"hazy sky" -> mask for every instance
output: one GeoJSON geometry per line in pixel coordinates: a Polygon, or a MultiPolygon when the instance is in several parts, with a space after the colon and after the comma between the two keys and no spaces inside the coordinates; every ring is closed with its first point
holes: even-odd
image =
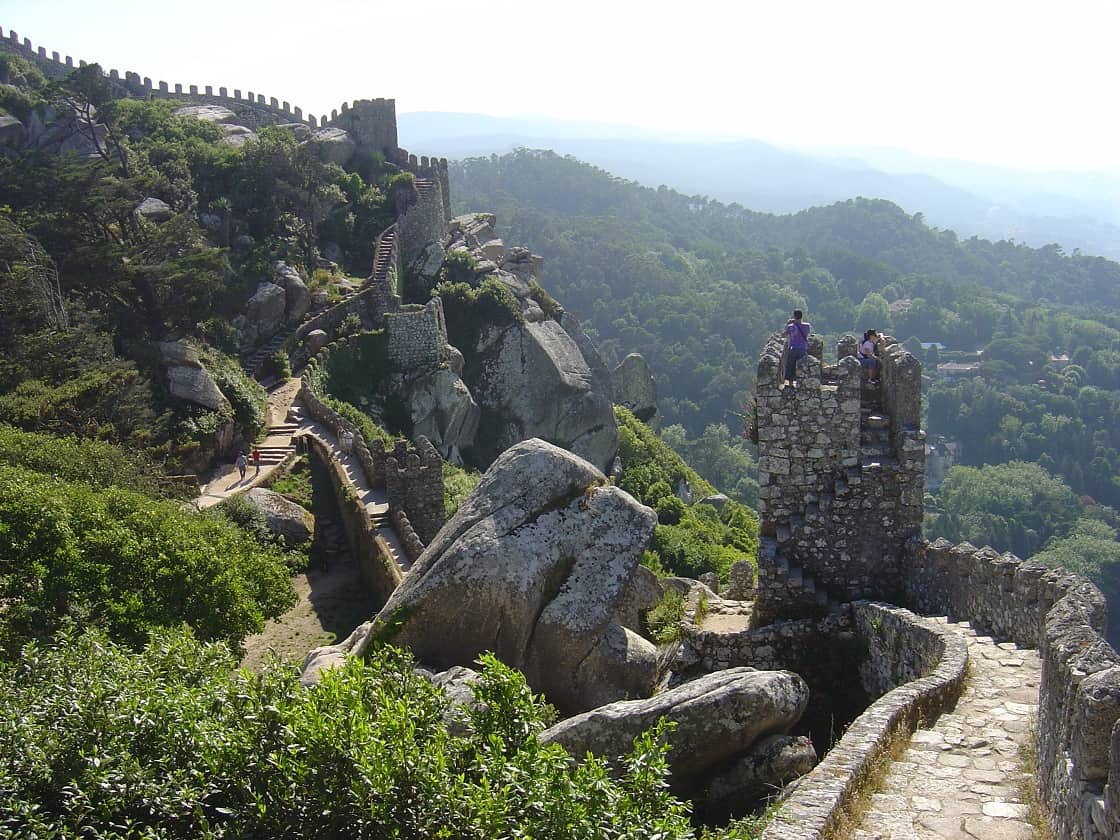
{"type": "Polygon", "coordinates": [[[1120,4],[1114,0],[706,0],[679,2],[488,0],[316,0],[198,0],[189,4],[159,0],[0,0],[0,26],[48,49],[159,80],[253,90],[320,114],[352,99],[395,97],[398,112],[440,110],[610,121],[701,136],[750,137],[791,144],[856,144],[900,147],[917,153],[1033,168],[1120,169],[1115,83],[1120,4]]]}

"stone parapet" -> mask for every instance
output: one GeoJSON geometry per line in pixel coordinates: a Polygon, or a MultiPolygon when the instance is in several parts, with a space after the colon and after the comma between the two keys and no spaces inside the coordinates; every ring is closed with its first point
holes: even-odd
{"type": "Polygon", "coordinates": [[[377,526],[372,524],[364,504],[356,497],[344,470],[332,456],[330,448],[323,442],[312,435],[304,435],[310,452],[326,467],[339,509],[341,521],[351,554],[357,563],[362,579],[373,594],[384,604],[402,579],[402,575],[387,543],[379,534],[377,526]]]}
{"type": "Polygon", "coordinates": [[[784,799],[762,836],[766,840],[819,840],[835,829],[841,814],[897,734],[911,733],[921,719],[951,708],[959,695],[968,667],[967,645],[962,638],[901,608],[870,602],[853,604],[853,621],[857,634],[868,643],[867,668],[861,668],[861,676],[871,688],[887,690],[853,722],[816,768],[787,788],[784,799]],[[901,682],[914,674],[918,678],[901,682]]]}
{"type": "Polygon", "coordinates": [[[910,569],[906,580],[908,603],[920,610],[965,620],[985,632],[1039,649],[1043,667],[1039,701],[1039,762],[1037,782],[1041,799],[1046,806],[1056,838],[1108,839],[1120,831],[1120,655],[1104,640],[1105,599],[1100,590],[1082,576],[983,548],[939,540],[933,543],[914,541],[910,549],[910,569]]]}
{"type": "Polygon", "coordinates": [[[423,544],[429,543],[446,521],[444,499],[443,462],[438,452],[426,437],[421,436],[416,439],[414,450],[401,443],[385,459],[385,487],[391,510],[403,510],[423,544]]]}
{"type": "Polygon", "coordinates": [[[392,508],[390,514],[398,537],[410,562],[416,562],[425,549],[425,545],[420,539],[404,511],[398,508],[392,508]]]}

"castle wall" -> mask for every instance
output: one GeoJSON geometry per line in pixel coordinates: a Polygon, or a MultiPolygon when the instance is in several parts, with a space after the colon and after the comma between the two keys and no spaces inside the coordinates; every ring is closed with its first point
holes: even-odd
{"type": "Polygon", "coordinates": [[[428,370],[438,366],[445,358],[445,349],[447,345],[447,335],[441,299],[436,296],[425,305],[411,304],[403,306],[397,311],[384,313],[384,322],[388,337],[388,355],[399,371],[417,371],[428,370]]]}
{"type": "Polygon", "coordinates": [[[391,508],[403,509],[419,537],[425,544],[429,543],[446,521],[444,502],[444,486],[442,468],[442,458],[427,438],[421,436],[416,440],[416,449],[410,450],[400,443],[385,462],[385,487],[391,508]]]}
{"type": "Polygon", "coordinates": [[[933,716],[954,706],[967,674],[968,655],[966,641],[952,633],[901,608],[873,602],[853,603],[853,624],[857,634],[869,644],[860,676],[868,690],[885,690],[847,729],[821,762],[789,790],[774,818],[762,834],[764,840],[818,840],[835,832],[842,809],[853,799],[898,732],[913,732],[922,716],[933,716]]]}
{"type": "Polygon", "coordinates": [[[884,348],[883,398],[904,420],[890,419],[889,450],[881,455],[867,450],[861,425],[861,374],[857,360],[846,353],[848,343],[841,342],[837,364],[823,364],[813,352],[798,362],[798,388],[783,387],[785,342],[781,333],[770,337],[758,364],[755,394],[759,457],[760,513],[764,543],[759,559],[759,596],[755,612],[759,623],[811,614],[832,602],[866,598],[897,600],[901,590],[900,574],[905,541],[920,532],[924,483],[924,434],[916,427],[921,393],[912,389],[913,382],[920,386],[920,367],[910,354],[891,341],[884,348]]]}
{"type": "MultiPolygon", "coordinates": [[[[287,123],[302,123],[312,128],[329,125],[350,130],[360,148],[369,148],[384,155],[387,160],[394,161],[399,157],[394,99],[357,100],[351,105],[347,103],[318,119],[285,101],[233,87],[159,82],[134,72],[111,69],[104,73],[120,94],[141,99],[172,99],[193,104],[212,104],[227,107],[237,115],[240,123],[254,130],[263,126],[287,123]]],[[[28,38],[20,39],[18,33],[0,28],[0,50],[20,55],[31,62],[50,79],[61,78],[87,62],[47,51],[43,46],[36,48],[28,38]]],[[[446,181],[446,160],[441,163],[446,181]]]]}
{"type": "MultiPolygon", "coordinates": [[[[430,274],[437,270],[443,259],[443,241],[447,232],[447,218],[444,197],[444,190],[439,181],[430,181],[424,189],[418,189],[416,201],[397,217],[397,227],[401,264],[404,269],[406,279],[412,280],[419,273],[430,274]],[[429,247],[433,246],[436,250],[435,258],[429,259],[429,247]]],[[[413,290],[411,288],[403,295],[405,299],[426,299],[431,289],[425,288],[413,290]]]]}
{"type": "Polygon", "coordinates": [[[1102,840],[1120,832],[1120,655],[1104,640],[1105,600],[1101,592],[1082,576],[966,544],[954,546],[943,539],[935,542],[915,541],[910,547],[906,585],[908,602],[919,610],[968,621],[982,631],[1039,649],[1042,661],[1038,727],[1039,749],[1038,787],[1056,837],[1102,840]]]}
{"type": "Polygon", "coordinates": [[[311,435],[304,435],[302,439],[316,458],[326,467],[340,513],[340,517],[351,555],[355,559],[363,581],[383,604],[402,580],[402,575],[384,538],[379,535],[378,528],[372,524],[364,506],[352,493],[346,491],[351,487],[341,467],[323,442],[311,435]]]}
{"type": "Polygon", "coordinates": [[[344,104],[340,112],[333,112],[328,125],[348,131],[360,150],[367,150],[379,153],[388,160],[392,160],[398,149],[397,138],[397,126],[394,99],[379,98],[371,100],[355,100],[352,105],[344,104]]]}

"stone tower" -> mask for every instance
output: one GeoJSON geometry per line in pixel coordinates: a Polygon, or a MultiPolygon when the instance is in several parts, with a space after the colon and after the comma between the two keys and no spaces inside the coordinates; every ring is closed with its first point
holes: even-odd
{"type": "Polygon", "coordinates": [[[755,624],[820,614],[836,604],[866,597],[899,603],[906,542],[920,534],[923,514],[925,433],[920,430],[921,370],[918,360],[888,336],[881,343],[881,385],[862,384],[854,337],[846,336],[839,342],[836,365],[822,364],[819,342],[810,345],[810,354],[798,362],[798,387],[783,387],[784,337],[777,333],[769,339],[758,363],[756,386],[761,532],[755,624]]]}

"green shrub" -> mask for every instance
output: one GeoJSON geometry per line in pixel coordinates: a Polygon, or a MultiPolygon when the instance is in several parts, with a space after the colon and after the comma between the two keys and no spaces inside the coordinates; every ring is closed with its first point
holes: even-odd
{"type": "Polygon", "coordinates": [[[313,510],[313,490],[310,464],[307,455],[299,455],[286,472],[272,483],[270,489],[309,510],[313,510]]]}
{"type": "Polygon", "coordinates": [[[451,735],[444,722],[447,699],[398,652],[384,647],[325,674],[317,687],[301,688],[296,671],[273,664],[257,677],[237,670],[227,650],[198,644],[184,632],[156,634],[141,653],[132,653],[93,633],[63,636],[54,646],[26,649],[20,662],[0,670],[0,772],[0,787],[5,797],[0,837],[306,838],[391,837],[487,839],[496,837],[685,838],[693,836],[684,806],[668,794],[663,725],[636,739],[633,752],[622,758],[614,775],[599,758],[585,757],[573,763],[561,747],[537,740],[549,714],[546,705],[528,691],[521,675],[486,656],[474,690],[480,703],[468,714],[469,735],[451,735]]]}
{"type": "Polygon", "coordinates": [[[682,500],[675,496],[670,494],[658,500],[655,506],[659,523],[667,525],[673,525],[678,524],[685,515],[687,511],[687,507],[682,500]]]}
{"type": "Polygon", "coordinates": [[[758,540],[758,520],[753,511],[734,501],[725,504],[722,512],[703,504],[685,505],[671,490],[682,481],[688,482],[695,494],[711,494],[716,490],[697,474],[666,444],[626,409],[616,405],[615,410],[619,422],[620,452],[624,467],[620,487],[657,510],[659,522],[648,550],[658,561],[642,560],[646,565],[658,572],[695,578],[706,572],[715,572],[726,582],[731,564],[742,560],[757,564],[758,540]]]}
{"type": "Polygon", "coordinates": [[[477,274],[478,263],[470,252],[460,249],[454,249],[447,254],[441,267],[439,276],[442,283],[455,284],[464,283],[474,287],[477,274]]]}
{"type": "Polygon", "coordinates": [[[680,635],[680,626],[683,621],[685,613],[685,602],[683,596],[675,590],[667,590],[658,603],[646,616],[647,627],[653,639],[660,644],[666,644],[677,640],[680,635]]]}
{"type": "Polygon", "coordinates": [[[540,306],[546,317],[558,322],[560,321],[564,313],[563,307],[536,280],[530,281],[530,297],[540,306]]]}
{"type": "Polygon", "coordinates": [[[358,333],[362,330],[362,323],[360,317],[354,312],[349,312],[342,320],[337,329],[337,335],[341,337],[354,335],[358,333]]]}
{"type": "Polygon", "coordinates": [[[218,516],[196,514],[174,501],[159,501],[119,487],[94,486],[56,479],[20,467],[0,467],[0,581],[0,648],[10,657],[26,640],[48,638],[69,620],[103,628],[113,638],[132,645],[142,645],[150,629],[186,623],[202,638],[237,644],[250,632],[260,632],[264,619],[277,616],[291,605],[295,598],[282,554],[263,547],[218,516]]]}
{"type": "Polygon", "coordinates": [[[99,487],[118,485],[150,493],[158,493],[158,483],[153,474],[157,468],[137,454],[100,441],[25,432],[0,424],[0,463],[24,468],[69,482],[78,482],[99,487]]]}
{"type": "Polygon", "coordinates": [[[441,283],[434,291],[441,299],[445,315],[449,342],[468,354],[477,347],[479,335],[484,327],[500,327],[523,322],[520,306],[512,290],[495,278],[488,278],[475,288],[465,282],[455,283],[441,283]]]}
{"type": "Polygon", "coordinates": [[[476,471],[470,471],[443,461],[443,467],[445,512],[448,519],[452,517],[476,486],[481,478],[481,474],[476,471]]]}
{"type": "Polygon", "coordinates": [[[205,346],[199,349],[200,358],[216,384],[230,402],[234,416],[244,437],[249,440],[254,440],[267,423],[267,395],[263,388],[245,372],[238,361],[230,356],[212,347],[205,346]]]}
{"type": "Polygon", "coordinates": [[[281,348],[276,350],[263,362],[260,375],[266,378],[270,377],[274,377],[281,380],[285,380],[291,377],[292,371],[289,357],[287,351],[281,348]]]}

